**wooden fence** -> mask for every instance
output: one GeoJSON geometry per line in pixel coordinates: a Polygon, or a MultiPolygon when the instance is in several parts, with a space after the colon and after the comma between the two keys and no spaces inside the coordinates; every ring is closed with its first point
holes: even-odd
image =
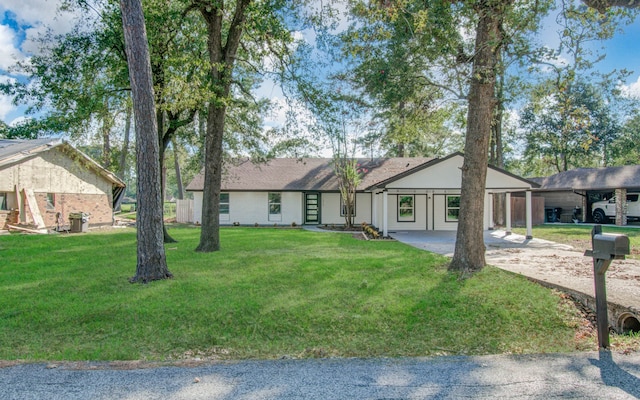
{"type": "Polygon", "coordinates": [[[193,199],[185,199],[183,200],[176,200],[176,221],[179,223],[193,223],[193,199]]]}
{"type": "MultiPolygon", "coordinates": [[[[517,197],[511,196],[511,217],[513,226],[526,226],[526,199],[523,197],[517,197]]],[[[544,224],[545,220],[544,199],[543,197],[532,197],[532,225],[539,225],[544,224]]]]}

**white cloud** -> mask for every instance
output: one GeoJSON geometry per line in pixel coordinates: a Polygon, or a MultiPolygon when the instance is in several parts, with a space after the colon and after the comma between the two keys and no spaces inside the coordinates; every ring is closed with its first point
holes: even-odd
{"type": "Polygon", "coordinates": [[[21,123],[29,121],[31,118],[24,116],[19,116],[8,123],[9,126],[14,127],[21,123]]]}
{"type": "Polygon", "coordinates": [[[49,29],[55,34],[60,34],[68,32],[74,26],[74,20],[78,18],[78,15],[68,12],[62,12],[58,10],[60,3],[59,1],[46,0],[23,0],[19,1],[11,0],[0,0],[0,13],[10,12],[11,17],[15,20],[20,28],[20,33],[24,35],[22,43],[17,43],[17,35],[15,31],[6,25],[2,26],[3,30],[0,34],[3,47],[5,42],[5,34],[10,31],[14,52],[20,55],[38,53],[40,47],[37,41],[38,37],[49,29]]]}
{"type": "MultiPolygon", "coordinates": [[[[6,96],[0,95],[0,120],[4,121],[9,114],[16,110],[17,107],[12,104],[10,97],[6,96]]],[[[0,83],[11,83],[15,82],[15,79],[4,76],[0,76],[0,83]]]]}
{"type": "Polygon", "coordinates": [[[0,25],[0,69],[6,70],[16,62],[22,58],[20,51],[15,47],[16,41],[16,36],[14,31],[9,27],[4,25],[0,25]]]}
{"type": "Polygon", "coordinates": [[[638,99],[640,99],[640,75],[637,80],[627,85],[622,85],[620,88],[623,95],[627,97],[638,99]]]}

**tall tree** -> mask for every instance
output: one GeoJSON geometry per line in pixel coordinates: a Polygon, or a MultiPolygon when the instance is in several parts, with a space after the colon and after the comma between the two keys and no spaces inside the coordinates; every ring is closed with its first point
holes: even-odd
{"type": "Polygon", "coordinates": [[[129,281],[143,283],[173,277],[168,269],[163,242],[162,221],[163,216],[160,179],[158,134],[155,116],[156,111],[147,38],[141,0],[121,0],[122,19],[133,102],[136,135],[137,171],[138,178],[137,189],[138,210],[137,215],[137,266],[135,275],[129,281]]]}
{"type": "Polygon", "coordinates": [[[457,28],[462,19],[451,11],[451,6],[447,2],[402,0],[395,2],[376,2],[354,1],[350,12],[355,18],[349,29],[340,35],[343,57],[351,62],[349,76],[370,104],[372,117],[371,132],[365,140],[369,144],[377,141],[387,154],[394,156],[443,155],[448,151],[461,149],[457,133],[461,128],[457,116],[462,101],[466,96],[466,86],[459,77],[468,75],[468,62],[457,57],[464,51],[466,43],[457,28]]]}
{"type": "MultiPolygon", "coordinates": [[[[502,38],[500,27],[504,14],[511,6],[511,1],[482,0],[475,3],[478,16],[474,62],[474,71],[472,77],[469,101],[468,123],[465,146],[465,160],[463,165],[462,176],[460,215],[455,251],[449,269],[462,273],[478,271],[485,266],[485,249],[482,229],[484,216],[482,204],[478,199],[478,193],[485,193],[488,155],[487,147],[491,129],[491,105],[495,91],[495,67],[497,60],[496,49],[500,47],[502,38]]],[[[620,6],[617,0],[596,0],[598,7],[620,6]]],[[[622,6],[636,8],[640,7],[640,2],[629,2],[622,6]]]]}
{"type": "Polygon", "coordinates": [[[612,37],[618,27],[625,23],[627,13],[620,10],[610,10],[602,14],[579,3],[565,0],[556,19],[559,26],[559,46],[552,58],[541,62],[541,79],[534,87],[522,112],[521,119],[524,130],[526,146],[525,156],[530,172],[543,175],[565,171],[571,168],[606,165],[605,149],[619,133],[617,110],[621,104],[617,95],[619,82],[629,73],[625,71],[613,71],[605,74],[595,71],[594,67],[604,56],[591,49],[592,44],[612,37]]]}
{"type": "Polygon", "coordinates": [[[219,202],[222,174],[223,140],[227,103],[231,90],[233,70],[245,23],[247,8],[252,0],[238,0],[229,20],[225,20],[226,13],[224,1],[217,2],[199,1],[194,2],[192,7],[200,12],[205,22],[207,28],[209,67],[213,96],[208,102],[207,125],[205,140],[205,156],[203,197],[202,224],[200,242],[195,251],[212,252],[220,249],[219,230],[219,202]]]}
{"type": "Polygon", "coordinates": [[[284,10],[287,6],[286,2],[275,0],[260,2],[249,0],[219,1],[191,0],[187,12],[198,11],[205,22],[207,33],[208,73],[210,96],[207,100],[207,119],[205,141],[204,183],[201,237],[196,251],[205,252],[220,250],[219,225],[219,199],[222,176],[224,150],[223,145],[230,105],[238,105],[233,103],[234,83],[240,92],[248,92],[249,88],[242,85],[238,71],[238,63],[242,62],[254,70],[263,70],[265,59],[268,55],[288,53],[287,45],[293,39],[284,22],[284,10]]]}
{"type": "Polygon", "coordinates": [[[454,255],[448,269],[464,273],[471,273],[482,269],[485,264],[485,249],[483,231],[484,198],[488,160],[488,148],[495,105],[495,88],[499,49],[503,41],[502,25],[504,18],[512,4],[511,0],[482,0],[475,3],[474,8],[478,17],[474,58],[471,78],[465,142],[460,204],[460,213],[454,255]]]}

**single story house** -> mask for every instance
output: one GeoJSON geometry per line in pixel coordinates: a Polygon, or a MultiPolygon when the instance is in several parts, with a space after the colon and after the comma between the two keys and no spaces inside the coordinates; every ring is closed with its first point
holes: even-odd
{"type": "MultiPolygon", "coordinates": [[[[255,164],[246,159],[227,166],[223,178],[220,200],[220,223],[224,225],[234,225],[345,224],[344,209],[331,159],[321,158],[281,158],[255,164]]],[[[443,158],[391,158],[359,160],[359,167],[362,172],[362,180],[357,189],[355,205],[355,224],[366,222],[379,228],[385,235],[395,230],[456,230],[459,214],[461,178],[463,154],[458,152],[443,158]]],[[[498,193],[525,192],[530,205],[531,190],[537,184],[490,165],[487,175],[485,193],[477,194],[484,204],[484,229],[493,228],[492,195],[498,193]]],[[[186,188],[194,194],[193,222],[200,223],[203,198],[204,174],[200,173],[186,188]]],[[[529,208],[528,225],[530,229],[531,213],[529,208]]]]}
{"type": "Polygon", "coordinates": [[[87,213],[90,226],[112,225],[114,218],[114,207],[124,191],[125,186],[124,182],[83,153],[61,139],[46,138],[31,140],[18,140],[0,139],[0,229],[7,229],[9,225],[28,225],[37,229],[49,228],[53,229],[69,225],[69,213],[87,213]]]}
{"type": "Polygon", "coordinates": [[[545,200],[546,218],[548,222],[571,222],[573,218],[573,211],[577,207],[581,210],[577,220],[584,222],[592,222],[591,207],[594,202],[613,197],[617,191],[632,192],[640,192],[640,165],[593,168],[579,168],[555,174],[545,178],[530,178],[540,186],[535,191],[536,196],[542,196],[545,200]]]}

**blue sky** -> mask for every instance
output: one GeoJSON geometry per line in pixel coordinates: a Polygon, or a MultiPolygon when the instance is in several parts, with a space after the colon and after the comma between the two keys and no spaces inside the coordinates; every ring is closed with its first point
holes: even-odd
{"type": "MultiPolygon", "coordinates": [[[[29,55],[38,52],[33,40],[48,27],[57,33],[63,33],[70,28],[76,16],[68,14],[61,14],[56,11],[60,2],[56,0],[0,0],[0,82],[15,79],[25,79],[25,77],[10,73],[11,65],[17,60],[28,60],[29,55]]],[[[606,58],[599,64],[599,68],[606,71],[625,68],[634,71],[625,83],[630,91],[640,96],[640,17],[636,22],[623,28],[625,32],[617,34],[612,40],[602,43],[605,48],[606,58]]],[[[14,107],[8,98],[0,96],[0,119],[10,124],[22,120],[25,107],[14,107]]],[[[541,37],[554,37],[554,28],[545,31],[541,37]]],[[[273,99],[279,102],[283,99],[273,99]]]]}

